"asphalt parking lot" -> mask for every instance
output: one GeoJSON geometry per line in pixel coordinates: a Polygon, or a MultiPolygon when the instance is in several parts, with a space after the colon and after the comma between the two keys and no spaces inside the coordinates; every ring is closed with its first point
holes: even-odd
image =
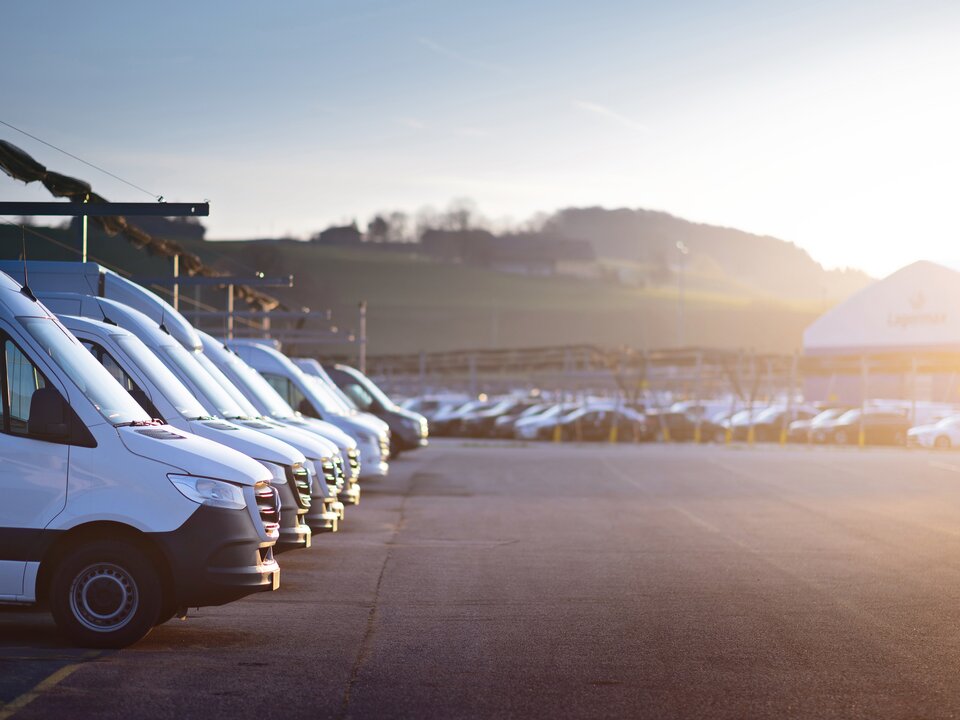
{"type": "Polygon", "coordinates": [[[960,715],[960,453],[889,450],[651,446],[539,446],[443,441],[394,463],[389,480],[367,484],[362,504],[349,514],[342,533],[318,538],[314,550],[282,555],[282,590],[164,624],[133,649],[99,654],[63,646],[46,614],[0,611],[0,718],[153,717],[320,718],[701,717],[934,718],[960,715]]]}

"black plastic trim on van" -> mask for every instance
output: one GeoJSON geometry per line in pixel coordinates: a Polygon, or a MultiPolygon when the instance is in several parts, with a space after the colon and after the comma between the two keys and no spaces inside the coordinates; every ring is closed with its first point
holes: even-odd
{"type": "Polygon", "coordinates": [[[174,531],[149,534],[156,541],[169,563],[174,581],[177,607],[198,607],[224,604],[253,593],[275,589],[279,582],[279,568],[272,556],[273,541],[262,542],[252,517],[246,510],[233,510],[200,506],[182,526],[174,531]]]}
{"type": "Polygon", "coordinates": [[[0,561],[37,562],[41,561],[46,553],[63,531],[38,528],[18,528],[0,527],[0,561]]]}

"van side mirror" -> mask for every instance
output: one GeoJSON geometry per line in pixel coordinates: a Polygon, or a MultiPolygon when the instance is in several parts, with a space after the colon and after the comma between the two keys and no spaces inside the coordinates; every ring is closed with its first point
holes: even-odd
{"type": "Polygon", "coordinates": [[[65,440],[69,435],[69,410],[65,400],[58,390],[52,387],[45,387],[35,390],[31,398],[28,425],[28,433],[39,438],[50,440],[65,440]]]}

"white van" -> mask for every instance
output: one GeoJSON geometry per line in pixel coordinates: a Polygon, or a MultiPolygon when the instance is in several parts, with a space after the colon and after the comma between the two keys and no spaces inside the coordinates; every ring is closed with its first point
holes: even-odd
{"type": "Polygon", "coordinates": [[[0,491],[5,499],[0,505],[0,603],[48,602],[58,626],[73,642],[90,647],[123,647],[139,640],[155,625],[190,607],[222,604],[256,591],[277,589],[280,572],[271,550],[278,537],[279,502],[266,468],[236,451],[154,421],[31,293],[0,272],[0,381],[2,385],[2,427],[0,431],[0,491]]]}
{"type": "Polygon", "coordinates": [[[281,352],[263,343],[234,340],[226,343],[243,360],[263,376],[292,408],[306,416],[320,419],[339,427],[357,440],[361,458],[361,479],[367,477],[381,477],[387,475],[390,450],[390,437],[388,425],[377,418],[359,416],[350,417],[331,394],[324,391],[321,383],[315,382],[281,352]]]}
{"type": "MultiPolygon", "coordinates": [[[[314,477],[312,483],[312,506],[304,519],[313,532],[336,531],[338,520],[343,518],[343,505],[330,487],[336,483],[337,466],[344,467],[348,461],[337,462],[337,448],[332,449],[316,437],[320,433],[312,432],[308,435],[292,431],[286,425],[251,416],[242,396],[204,355],[197,332],[183,316],[167,302],[152,292],[95,263],[33,261],[26,264],[32,287],[37,293],[68,292],[106,298],[137,310],[162,328],[164,332],[177,341],[192,355],[196,363],[172,363],[165,353],[160,353],[160,358],[181,381],[209,410],[234,423],[272,436],[296,448],[310,461],[306,467],[314,477]],[[334,477],[332,484],[319,481],[325,473],[334,477]]],[[[0,261],[0,265],[22,274],[24,266],[0,261]]],[[[288,543],[283,543],[282,548],[291,547],[288,543]]]]}
{"type": "MultiPolygon", "coordinates": [[[[313,418],[305,418],[296,414],[263,377],[240,359],[236,354],[220,341],[201,331],[197,331],[203,347],[203,356],[214,364],[259,416],[305,432],[309,432],[335,444],[339,452],[334,467],[323,466],[323,475],[329,484],[348,502],[354,504],[359,501],[360,490],[359,481],[360,463],[356,441],[337,427],[313,418]]],[[[342,515],[343,509],[342,503],[338,503],[342,515]]]]}
{"type": "Polygon", "coordinates": [[[160,358],[160,354],[172,356],[186,355],[184,362],[193,362],[184,349],[137,311],[109,300],[68,293],[38,293],[50,310],[57,313],[64,324],[106,366],[129,388],[131,393],[150,414],[173,426],[230,447],[258,461],[270,471],[272,484],[277,489],[285,511],[281,516],[280,536],[276,548],[278,552],[311,546],[313,532],[303,520],[311,505],[311,479],[302,453],[286,443],[216,417],[214,410],[206,407],[186,389],[160,358]]]}

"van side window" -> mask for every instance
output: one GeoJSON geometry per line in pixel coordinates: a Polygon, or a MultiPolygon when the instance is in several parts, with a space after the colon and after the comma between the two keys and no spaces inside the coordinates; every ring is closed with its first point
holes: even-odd
{"type": "Polygon", "coordinates": [[[4,343],[5,383],[6,396],[4,400],[4,431],[20,435],[27,435],[31,401],[36,390],[47,386],[47,382],[43,375],[13,342],[8,339],[4,343]]]}
{"type": "Polygon", "coordinates": [[[262,375],[267,381],[288,403],[293,409],[309,417],[318,417],[318,416],[312,405],[289,378],[273,374],[265,373],[262,375]]]}
{"type": "Polygon", "coordinates": [[[351,400],[355,403],[360,410],[368,410],[374,405],[374,398],[369,392],[358,383],[352,382],[348,382],[342,388],[343,392],[348,395],[351,400]]]}
{"type": "Polygon", "coordinates": [[[282,398],[292,405],[290,394],[290,383],[287,378],[277,375],[267,373],[263,373],[264,378],[282,398]]]}
{"type": "Polygon", "coordinates": [[[107,351],[103,347],[96,343],[86,340],[81,340],[81,344],[93,355],[114,378],[115,380],[129,392],[138,389],[136,384],[107,351]]]}
{"type": "Polygon", "coordinates": [[[283,376],[266,373],[263,376],[267,381],[293,408],[297,409],[305,399],[303,395],[289,379],[283,376]]]}
{"type": "Polygon", "coordinates": [[[152,418],[162,419],[162,415],[148,396],[110,354],[107,350],[97,343],[81,338],[81,343],[114,378],[152,418]]]}

